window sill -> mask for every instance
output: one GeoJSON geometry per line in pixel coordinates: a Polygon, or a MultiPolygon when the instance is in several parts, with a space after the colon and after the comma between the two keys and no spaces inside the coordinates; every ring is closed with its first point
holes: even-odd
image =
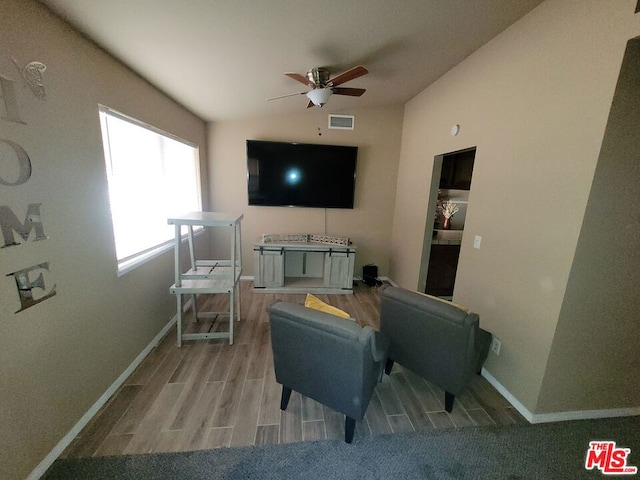
{"type": "MultiPolygon", "coordinates": [[[[133,258],[118,263],[117,272],[117,276],[120,277],[146,263],[158,257],[168,251],[174,249],[175,242],[174,240],[170,240],[148,251],[133,258]]],[[[199,229],[194,232],[194,237],[198,237],[204,233],[204,229],[199,229]]],[[[181,242],[187,241],[187,233],[181,237],[181,242]]]]}

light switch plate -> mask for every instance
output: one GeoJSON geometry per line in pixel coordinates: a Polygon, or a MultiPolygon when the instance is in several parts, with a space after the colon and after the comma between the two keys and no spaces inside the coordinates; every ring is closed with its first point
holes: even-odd
{"type": "Polygon", "coordinates": [[[481,243],[481,236],[477,235],[475,235],[474,242],[474,248],[479,249],[480,249],[481,243]]]}

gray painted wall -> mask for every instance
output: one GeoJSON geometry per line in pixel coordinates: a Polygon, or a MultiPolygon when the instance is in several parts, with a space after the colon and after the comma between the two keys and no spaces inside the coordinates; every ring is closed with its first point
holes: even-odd
{"type": "Polygon", "coordinates": [[[629,41],[615,92],[578,243],[538,404],[538,411],[542,413],[572,409],[590,410],[638,407],[640,400],[640,278],[640,37],[629,41]]]}
{"type": "MultiPolygon", "coordinates": [[[[47,240],[34,241],[35,234],[19,245],[0,249],[0,479],[25,478],[59,442],[175,314],[175,297],[168,293],[173,280],[173,257],[171,251],[118,278],[98,111],[99,102],[201,146],[201,165],[206,167],[205,123],[183,108],[75,32],[35,1],[0,0],[0,75],[17,82],[14,89],[22,123],[8,120],[4,101],[0,99],[0,137],[20,144],[31,158],[32,173],[28,181],[12,186],[0,185],[0,206],[8,206],[22,222],[29,204],[40,203],[42,224],[47,240]],[[34,291],[41,296],[55,285],[57,295],[17,313],[20,303],[15,280],[6,274],[48,261],[50,271],[44,271],[45,290],[34,291]],[[46,100],[38,100],[23,84],[10,56],[22,66],[36,60],[48,66],[43,76],[46,100]]],[[[0,178],[17,179],[16,156],[4,145],[0,146],[0,178]]]]}

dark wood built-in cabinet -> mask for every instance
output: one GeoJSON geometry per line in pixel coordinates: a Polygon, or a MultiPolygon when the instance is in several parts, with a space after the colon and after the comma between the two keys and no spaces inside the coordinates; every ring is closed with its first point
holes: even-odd
{"type": "Polygon", "coordinates": [[[442,297],[452,297],[453,293],[463,233],[476,150],[475,148],[444,155],[435,161],[441,161],[441,170],[436,208],[446,201],[452,202],[460,209],[451,219],[451,228],[444,231],[444,219],[441,213],[436,214],[435,218],[427,271],[425,293],[442,297]]]}
{"type": "Polygon", "coordinates": [[[439,187],[441,189],[470,190],[475,154],[475,149],[443,156],[439,187]]]}

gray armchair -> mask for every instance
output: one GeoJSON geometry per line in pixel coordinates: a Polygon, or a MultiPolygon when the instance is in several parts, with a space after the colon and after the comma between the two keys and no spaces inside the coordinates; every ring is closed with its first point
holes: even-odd
{"type": "Polygon", "coordinates": [[[345,442],[352,443],[356,420],[363,418],[374,390],[382,376],[388,343],[380,333],[367,326],[361,327],[353,321],[307,308],[301,305],[282,302],[278,302],[267,309],[269,315],[276,380],[283,386],[281,402],[281,409],[286,410],[292,390],[317,401],[345,415],[345,442]]]}
{"type": "Polygon", "coordinates": [[[492,335],[479,327],[479,316],[459,308],[453,304],[444,302],[419,293],[396,287],[387,286],[381,290],[381,302],[380,319],[381,331],[390,338],[389,355],[385,370],[389,375],[394,361],[445,390],[445,410],[451,413],[456,395],[460,394],[470,382],[474,374],[480,372],[489,351],[492,335]]]}

